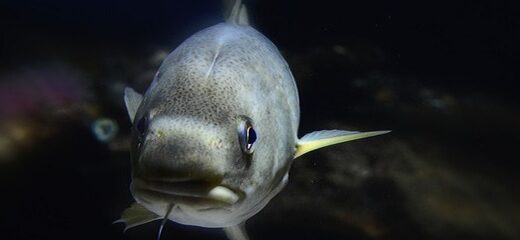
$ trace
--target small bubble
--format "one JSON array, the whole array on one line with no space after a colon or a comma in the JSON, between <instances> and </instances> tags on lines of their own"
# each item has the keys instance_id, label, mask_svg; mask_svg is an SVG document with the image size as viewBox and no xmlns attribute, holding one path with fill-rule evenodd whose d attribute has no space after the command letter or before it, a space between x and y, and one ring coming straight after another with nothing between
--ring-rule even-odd
<instances>
[{"instance_id":1,"label":"small bubble","mask_svg":"<svg viewBox=\"0 0 520 240\"><path fill-rule=\"evenodd\" d=\"M91 130L95 136L97 140L101 141L102 142L107 142L113 139L119 130L118 125L114 120L107 118L102 118L95 120L91 125Z\"/></svg>"}]
</instances>

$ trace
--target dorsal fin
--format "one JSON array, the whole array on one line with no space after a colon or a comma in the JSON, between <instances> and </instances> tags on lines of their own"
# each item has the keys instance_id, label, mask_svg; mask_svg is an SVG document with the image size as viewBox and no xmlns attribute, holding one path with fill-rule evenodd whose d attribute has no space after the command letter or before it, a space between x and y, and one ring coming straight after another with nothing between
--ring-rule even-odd
<instances>
[{"instance_id":1,"label":"dorsal fin","mask_svg":"<svg viewBox=\"0 0 520 240\"><path fill-rule=\"evenodd\" d=\"M245 6L242 2L241 0L235 0L228 17L226 21L229 23L240 25L249 25L249 21L246 7Z\"/></svg>"}]
</instances>

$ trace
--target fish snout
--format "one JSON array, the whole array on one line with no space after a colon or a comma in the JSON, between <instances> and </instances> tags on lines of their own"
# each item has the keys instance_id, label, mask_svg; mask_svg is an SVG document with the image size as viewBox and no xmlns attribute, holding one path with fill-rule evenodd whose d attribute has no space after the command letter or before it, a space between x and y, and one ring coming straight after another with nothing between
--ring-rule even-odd
<instances>
[{"instance_id":1,"label":"fish snout","mask_svg":"<svg viewBox=\"0 0 520 240\"><path fill-rule=\"evenodd\" d=\"M225 169L229 166L229 152L221 134L217 132L203 131L197 127L190 128L185 126L178 126L178 124L170 124L167 128L161 125L153 127L155 128L151 128L144 143L141 147L140 152L134 161L133 168L133 173L136 177L160 179L168 179L168 181L203 180L210 183L221 182L226 173Z\"/></svg>"},{"instance_id":2,"label":"fish snout","mask_svg":"<svg viewBox=\"0 0 520 240\"><path fill-rule=\"evenodd\" d=\"M237 158L233 155L233 148L230 152L231 141L224 141L230 137L222 129L188 119L177 118L173 119L164 117L152 120L144 141L139 150L139 154L133 160L132 169L132 192L136 198L145 201L179 204L185 206L189 206L195 209L210 209L230 206L236 204L245 194L236 187L232 187L226 184L231 175L229 169L233 167L232 160Z\"/></svg>"}]
</instances>

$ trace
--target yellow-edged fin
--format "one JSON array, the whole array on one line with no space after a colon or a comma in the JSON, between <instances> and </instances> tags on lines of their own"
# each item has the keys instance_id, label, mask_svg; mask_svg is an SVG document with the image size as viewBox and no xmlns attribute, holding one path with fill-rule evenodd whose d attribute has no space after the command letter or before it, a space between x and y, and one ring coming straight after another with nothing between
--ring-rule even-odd
<instances>
[{"instance_id":1,"label":"yellow-edged fin","mask_svg":"<svg viewBox=\"0 0 520 240\"><path fill-rule=\"evenodd\" d=\"M304 154L317 149L340 143L375 136L385 134L391 131L382 131L360 132L355 131L333 130L324 130L320 131L316 131L305 135L297 142L294 158L296 158Z\"/></svg>"},{"instance_id":2,"label":"yellow-edged fin","mask_svg":"<svg viewBox=\"0 0 520 240\"><path fill-rule=\"evenodd\" d=\"M128 208L124 210L120 219L115 221L114 223L124 223L125 227L124 231L125 231L136 226L137 226L156 220L161 219L161 217L151 212L138 203L134 203Z\"/></svg>"}]
</instances>

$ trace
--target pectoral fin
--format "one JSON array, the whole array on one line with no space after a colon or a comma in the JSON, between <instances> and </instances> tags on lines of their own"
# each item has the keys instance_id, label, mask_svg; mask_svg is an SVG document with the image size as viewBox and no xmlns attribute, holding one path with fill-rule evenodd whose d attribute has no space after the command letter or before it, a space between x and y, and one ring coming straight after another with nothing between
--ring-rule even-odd
<instances>
[{"instance_id":1,"label":"pectoral fin","mask_svg":"<svg viewBox=\"0 0 520 240\"><path fill-rule=\"evenodd\" d=\"M320 131L316 131L305 135L297 141L296 148L294 159L308 152L321 148L340 143L360 139L375 136L387 133L391 131L382 131L360 132L355 131L333 130L324 130Z\"/></svg>"},{"instance_id":2,"label":"pectoral fin","mask_svg":"<svg viewBox=\"0 0 520 240\"><path fill-rule=\"evenodd\" d=\"M134 203L122 213L122 215L120 219L115 221L114 223L124 223L125 227L124 231L131 228L156 220L161 219L161 217L151 212L138 203Z\"/></svg>"},{"instance_id":3,"label":"pectoral fin","mask_svg":"<svg viewBox=\"0 0 520 240\"><path fill-rule=\"evenodd\" d=\"M142 95L138 93L130 87L126 87L124 93L124 99L130 120L133 122L134 118L140 104L141 104L143 97Z\"/></svg>"},{"instance_id":4,"label":"pectoral fin","mask_svg":"<svg viewBox=\"0 0 520 240\"><path fill-rule=\"evenodd\" d=\"M241 223L241 224L229 227L224 228L225 233L229 240L249 240L246 229L245 228L245 222Z\"/></svg>"}]
</instances>

